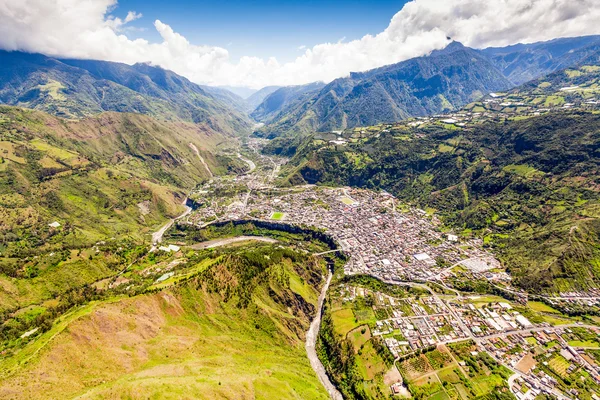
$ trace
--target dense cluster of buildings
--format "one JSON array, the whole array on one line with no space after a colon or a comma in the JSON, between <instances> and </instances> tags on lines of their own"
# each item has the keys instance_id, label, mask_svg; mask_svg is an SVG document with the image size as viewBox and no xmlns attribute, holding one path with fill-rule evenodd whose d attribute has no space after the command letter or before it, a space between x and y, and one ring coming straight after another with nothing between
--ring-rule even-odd
<instances>
[{"instance_id":1,"label":"dense cluster of buildings","mask_svg":"<svg viewBox=\"0 0 600 400\"><path fill-rule=\"evenodd\" d=\"M498 262L488 253L483 250L480 242L472 241L459 244L457 235L442 234L438 229L439 223L436 218L419 209L411 208L400 211L396 210L395 199L385 192L379 193L367 190L343 188L325 188L308 186L274 196L267 191L253 193L248 203L247 212L257 219L270 219L275 215L289 223L325 229L333 236L350 259L345 268L347 274L365 273L387 280L429 280L439 273L439 267L462 264L480 273L499 267Z\"/></svg>"},{"instance_id":2,"label":"dense cluster of buildings","mask_svg":"<svg viewBox=\"0 0 600 400\"><path fill-rule=\"evenodd\" d=\"M451 301L450 305L471 330L474 336L483 336L503 332L528 329L534 326L527 318L518 312L513 310L511 305L505 302L501 302L478 308L474 304L455 301Z\"/></svg>"},{"instance_id":3,"label":"dense cluster of buildings","mask_svg":"<svg viewBox=\"0 0 600 400\"><path fill-rule=\"evenodd\" d=\"M588 327L552 326L546 323L534 324L521 314L515 311L512 305L507 302L496 302L485 304L470 302L479 298L453 298L444 300L437 296L398 299L385 294L354 286L343 286L341 299L345 302L355 301L358 297L372 296L374 300L373 309L376 315L382 315L376 311L386 307L388 318L378 318L371 330L372 336L381 336L394 357L408 357L418 354L418 350L444 344L473 340L478 348L473 355L483 350L499 363L510 369L514 374L508 381L511 391L520 400L530 400L543 393L559 398L578 398L583 391L589 393L600 387L600 365L586 353L587 348L574 346L572 340L584 340L575 330L587 330L598 335L600 328ZM564 385L569 379L582 381L577 388ZM462 368L468 367L461 363Z\"/></svg>"},{"instance_id":4,"label":"dense cluster of buildings","mask_svg":"<svg viewBox=\"0 0 600 400\"><path fill-rule=\"evenodd\" d=\"M275 189L263 180L258 180L251 175L244 175L236 178L211 182L199 189L198 194L229 192L229 197L217 196L202 196L204 200L189 219L192 223L202 226L217 220L232 220L246 218L283 221L287 223L325 229L332 235L350 259L345 268L347 274L365 273L387 280L430 280L438 277L442 268L460 264L476 273L485 274L499 267L497 260L489 253L483 250L481 240L459 241L458 236L451 234L442 234L438 228L439 221L422 210L412 208L397 210L395 198L388 193L346 188L327 188L312 186L295 187L291 189Z\"/></svg>"}]
</instances>

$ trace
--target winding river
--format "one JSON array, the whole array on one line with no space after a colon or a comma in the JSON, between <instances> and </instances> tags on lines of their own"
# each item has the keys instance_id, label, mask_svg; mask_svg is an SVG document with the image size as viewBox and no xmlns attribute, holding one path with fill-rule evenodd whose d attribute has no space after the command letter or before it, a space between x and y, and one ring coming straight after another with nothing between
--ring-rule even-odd
<instances>
[{"instance_id":1,"label":"winding river","mask_svg":"<svg viewBox=\"0 0 600 400\"><path fill-rule=\"evenodd\" d=\"M324 367L317 355L316 348L316 343L320 327L323 304L332 278L332 273L329 272L326 282L321 291L318 301L317 312L306 335L306 342L305 347L311 366L315 372L332 399L337 400L343 400L343 396L332 383L329 379Z\"/></svg>"}]
</instances>

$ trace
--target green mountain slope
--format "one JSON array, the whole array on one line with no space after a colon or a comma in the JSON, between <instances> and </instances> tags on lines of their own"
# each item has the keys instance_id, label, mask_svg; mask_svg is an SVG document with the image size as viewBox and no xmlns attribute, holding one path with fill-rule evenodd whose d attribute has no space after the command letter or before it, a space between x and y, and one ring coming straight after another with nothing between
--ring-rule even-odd
<instances>
[{"instance_id":1,"label":"green mountain slope","mask_svg":"<svg viewBox=\"0 0 600 400\"><path fill-rule=\"evenodd\" d=\"M456 110L488 93L502 91L565 68L581 65L600 51L600 35L586 37L564 38L544 42L478 50L467 48L458 43L454 42L442 50L432 52L429 56L416 58L395 64L360 73L351 73L349 77L335 80L316 93L309 93L289 106L269 105L269 97L253 113L254 118L268 124L256 132L260 136L273 137L285 134L303 134L400 121L412 117L432 115ZM281 88L281 93L294 88Z\"/></svg>"},{"instance_id":2,"label":"green mountain slope","mask_svg":"<svg viewBox=\"0 0 600 400\"><path fill-rule=\"evenodd\" d=\"M245 115L220 98L211 94L184 78L170 71L144 64L129 65L111 62L87 60L61 60L37 54L1 51L0 56L0 102L7 104L37 109L62 117L77 118L98 114L104 111L128 112L146 114L169 120L181 120L204 124L214 130L225 133L246 132L250 129L250 122Z\"/></svg>"},{"instance_id":3,"label":"green mountain slope","mask_svg":"<svg viewBox=\"0 0 600 400\"><path fill-rule=\"evenodd\" d=\"M437 51L428 56L415 58L396 64L361 73L352 73L350 77L335 80L288 112L283 112L275 118L265 127L258 132L263 135L275 136L285 132L306 133L314 131L325 131L357 126L402 120L411 116L418 116L438 113L459 108L491 91L498 91L510 88L511 84L487 59L478 52L455 42L443 50Z\"/></svg>"},{"instance_id":4,"label":"green mountain slope","mask_svg":"<svg viewBox=\"0 0 600 400\"><path fill-rule=\"evenodd\" d=\"M47 298L65 290L96 281L122 267L121 256L93 257L95 243L107 242L126 253L140 245L149 243L151 233L171 218L183 213L185 194L198 183L210 177L205 165L189 144L193 143L213 174L226 174L228 166L240 163L237 158L217 155L224 142L230 143L231 139L197 125L181 122L162 122L140 114L107 113L77 121L67 121L36 111L7 107L0 107L0 275L0 312ZM58 227L49 226L55 222L60 223Z\"/></svg>"},{"instance_id":5,"label":"green mountain slope","mask_svg":"<svg viewBox=\"0 0 600 400\"><path fill-rule=\"evenodd\" d=\"M16 353L0 360L0 397L19 399L84 398L200 398L324 399L328 396L310 366L304 348L304 336L314 312L324 266L313 257L278 245L262 245L240 248L196 251L143 259L121 278L122 286L95 292L95 300L66 314L49 330L35 335ZM161 289L149 286L174 259L178 261L174 277L186 275L187 280L174 285L166 280ZM118 295L129 292L129 296Z\"/></svg>"}]
</instances>

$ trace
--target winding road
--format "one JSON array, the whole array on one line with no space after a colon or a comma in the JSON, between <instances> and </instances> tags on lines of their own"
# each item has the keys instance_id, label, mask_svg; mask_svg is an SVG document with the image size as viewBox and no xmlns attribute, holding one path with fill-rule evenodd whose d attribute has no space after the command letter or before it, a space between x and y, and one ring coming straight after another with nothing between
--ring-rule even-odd
<instances>
[{"instance_id":1,"label":"winding road","mask_svg":"<svg viewBox=\"0 0 600 400\"><path fill-rule=\"evenodd\" d=\"M343 396L332 383L329 379L324 367L318 357L316 350L316 343L320 327L322 310L325 297L332 278L332 274L330 271L326 281L326 282L321 291L318 301L317 312L306 335L306 343L305 347L311 366L315 372L332 399L337 400L343 400Z\"/></svg>"}]
</instances>

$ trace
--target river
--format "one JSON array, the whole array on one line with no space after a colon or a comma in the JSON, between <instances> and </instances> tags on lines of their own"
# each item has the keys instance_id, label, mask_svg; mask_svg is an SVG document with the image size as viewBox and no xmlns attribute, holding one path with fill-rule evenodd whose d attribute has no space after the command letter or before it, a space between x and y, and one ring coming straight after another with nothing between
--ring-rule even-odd
<instances>
[{"instance_id":1,"label":"river","mask_svg":"<svg viewBox=\"0 0 600 400\"><path fill-rule=\"evenodd\" d=\"M343 400L343 396L331 382L327 374L323 365L317 355L316 348L316 343L320 327L323 304L332 278L332 274L330 271L326 281L326 282L321 291L318 301L317 312L306 335L306 344L305 346L311 366L315 372L332 399L337 400Z\"/></svg>"}]
</instances>

